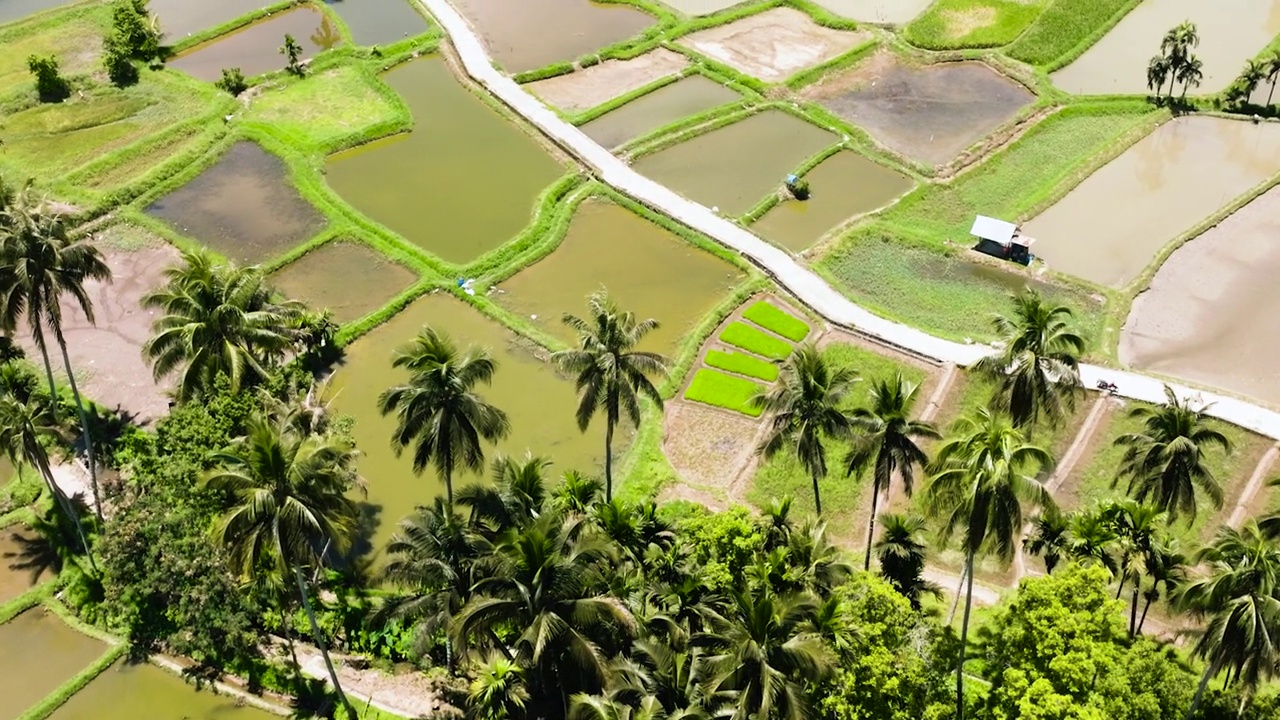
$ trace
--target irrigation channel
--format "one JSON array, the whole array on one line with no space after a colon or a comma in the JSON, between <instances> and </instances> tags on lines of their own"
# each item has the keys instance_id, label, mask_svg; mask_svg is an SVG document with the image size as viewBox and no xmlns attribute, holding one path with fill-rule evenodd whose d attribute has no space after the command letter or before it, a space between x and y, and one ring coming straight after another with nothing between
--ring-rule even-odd
<instances>
[{"instance_id":1,"label":"irrigation channel","mask_svg":"<svg viewBox=\"0 0 1280 720\"><path fill-rule=\"evenodd\" d=\"M417 0L436 18L452 42L468 75L592 170L604 182L624 194L689 226L748 258L803 303L835 325L842 326L934 360L968 367L992 350L989 346L949 341L875 315L849 300L785 251L774 246L709 209L638 173L582 131L564 120L495 67L475 31L448 0ZM1171 383L1146 375L1092 365L1081 365L1081 381L1088 388L1103 380L1115 384L1122 397L1155 403L1164 401L1164 386L1168 383L1179 397L1193 397L1210 404L1207 414L1280 441L1280 413L1236 398Z\"/></svg>"}]
</instances>

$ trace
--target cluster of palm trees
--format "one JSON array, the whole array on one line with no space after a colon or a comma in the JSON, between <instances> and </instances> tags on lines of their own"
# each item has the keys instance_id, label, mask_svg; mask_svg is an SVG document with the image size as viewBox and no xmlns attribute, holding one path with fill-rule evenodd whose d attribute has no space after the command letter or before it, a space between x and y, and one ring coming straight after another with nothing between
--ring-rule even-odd
<instances>
[{"instance_id":1,"label":"cluster of palm trees","mask_svg":"<svg viewBox=\"0 0 1280 720\"><path fill-rule=\"evenodd\" d=\"M1263 60L1252 60L1247 61L1242 73L1227 91L1228 99L1236 104L1244 104L1248 102L1259 85L1265 81L1270 84L1267 99L1264 105L1270 106L1273 101L1276 83L1280 76L1280 51L1275 51Z\"/></svg>"},{"instance_id":2,"label":"cluster of palm trees","mask_svg":"<svg viewBox=\"0 0 1280 720\"><path fill-rule=\"evenodd\" d=\"M1203 79L1203 63L1192 51L1200 43L1196 25L1188 20L1169 30L1162 39L1159 54L1152 57L1147 67L1147 85L1158 97L1162 95L1165 82L1169 82L1168 96L1171 100L1175 86L1180 83L1183 85L1182 97L1192 87L1198 87Z\"/></svg>"}]
</instances>

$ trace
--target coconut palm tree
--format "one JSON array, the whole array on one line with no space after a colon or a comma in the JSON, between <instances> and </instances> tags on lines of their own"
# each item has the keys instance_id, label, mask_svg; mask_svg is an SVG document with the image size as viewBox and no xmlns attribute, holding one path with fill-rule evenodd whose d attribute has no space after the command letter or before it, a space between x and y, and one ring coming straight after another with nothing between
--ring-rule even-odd
<instances>
[{"instance_id":1,"label":"coconut palm tree","mask_svg":"<svg viewBox=\"0 0 1280 720\"><path fill-rule=\"evenodd\" d=\"M1271 85L1268 94L1267 105L1271 106L1277 82L1280 77L1280 51L1279 49L1266 58L1266 79Z\"/></svg>"},{"instance_id":2,"label":"coconut palm tree","mask_svg":"<svg viewBox=\"0 0 1280 720\"><path fill-rule=\"evenodd\" d=\"M734 590L725 612L711 615L711 624L720 641L719 653L708 660L710 675L708 686L715 692L734 692L736 697L731 714L725 714L733 720L807 720L814 716L806 697L806 686L826 678L833 669L834 659L816 634L807 629L818 608L818 602L807 593L778 596L768 589L758 587L750 591Z\"/></svg>"},{"instance_id":3,"label":"coconut palm tree","mask_svg":"<svg viewBox=\"0 0 1280 720\"><path fill-rule=\"evenodd\" d=\"M411 375L406 383L394 386L382 393L377 401L382 415L396 414L397 426L391 441L397 457L409 446L413 445L413 471L419 475L430 463L445 482L448 508L453 508L453 474L460 469L478 472L484 468L483 441L496 442L507 435L510 427L506 413L485 401L474 389L490 383L497 367L487 350L472 348L461 356L448 336L425 326L415 339L395 353L391 366L409 371Z\"/></svg>"},{"instance_id":4,"label":"coconut palm tree","mask_svg":"<svg viewBox=\"0 0 1280 720\"><path fill-rule=\"evenodd\" d=\"M143 346L143 354L152 363L154 376L159 379L178 371L175 394L180 401L198 398L210 389L218 375L226 375L233 389L261 381L269 375L270 369L291 351L294 341L294 326L303 311L297 302L275 303L259 269L219 264L207 250L185 251L180 265L166 270L166 284L143 297L143 306L164 313L153 324L153 337Z\"/></svg>"},{"instance_id":5,"label":"coconut palm tree","mask_svg":"<svg viewBox=\"0 0 1280 720\"><path fill-rule=\"evenodd\" d=\"M1069 542L1070 517L1055 507L1051 506L1041 510L1031 521L1031 532L1023 541L1024 550L1034 556L1042 556L1047 572L1051 574L1068 548Z\"/></svg>"},{"instance_id":6,"label":"coconut palm tree","mask_svg":"<svg viewBox=\"0 0 1280 720\"><path fill-rule=\"evenodd\" d=\"M1107 568L1113 575L1120 570L1114 553L1118 539L1115 525L1105 513L1103 506L1078 511L1070 516L1066 553L1074 560L1083 565L1096 565Z\"/></svg>"},{"instance_id":7,"label":"coconut palm tree","mask_svg":"<svg viewBox=\"0 0 1280 720\"><path fill-rule=\"evenodd\" d=\"M1191 87L1199 87L1203 78L1203 64L1201 60L1194 55L1189 55L1179 66L1176 71L1175 76L1176 81L1183 84L1182 98L1185 96Z\"/></svg>"},{"instance_id":8,"label":"coconut palm tree","mask_svg":"<svg viewBox=\"0 0 1280 720\"><path fill-rule=\"evenodd\" d=\"M894 513L886 513L883 518L881 536L875 545L879 566L880 575L911 603L913 609L919 610L921 606L920 599L924 594L941 595L941 588L923 577L927 546L922 539L926 526L925 518Z\"/></svg>"},{"instance_id":9,"label":"coconut palm tree","mask_svg":"<svg viewBox=\"0 0 1280 720\"><path fill-rule=\"evenodd\" d=\"M387 562L382 574L386 580L405 591L403 595L390 600L382 611L384 616L401 619L417 627L415 642L417 652L423 652L428 641L438 632L446 631L452 619L470 597L470 590L475 580L474 566L490 549L487 542L468 528L465 522L448 508L442 498L435 497L431 506L420 507L411 515L403 519L387 546ZM446 665L453 666L452 647L446 640Z\"/></svg>"},{"instance_id":10,"label":"coconut palm tree","mask_svg":"<svg viewBox=\"0 0 1280 720\"><path fill-rule=\"evenodd\" d=\"M25 464L33 468L39 473L55 502L75 527L81 547L89 561L91 569L96 573L96 564L79 515L72 502L63 492L54 479L48 454L44 444L49 440L58 438L61 430L46 398L34 396L23 399L11 396L0 397L0 448L14 467Z\"/></svg>"},{"instance_id":11,"label":"coconut palm tree","mask_svg":"<svg viewBox=\"0 0 1280 720\"><path fill-rule=\"evenodd\" d=\"M1157 545L1163 540L1162 531L1167 522L1166 514L1153 507L1141 504L1132 500L1125 500L1111 504L1104 513L1115 529L1118 541L1120 575L1117 596L1118 599L1127 580L1132 580L1132 591L1129 630L1131 638L1136 635L1137 623L1137 609L1143 577L1146 570L1151 564Z\"/></svg>"},{"instance_id":12,"label":"coconut palm tree","mask_svg":"<svg viewBox=\"0 0 1280 720\"><path fill-rule=\"evenodd\" d=\"M1194 654L1208 663L1186 718L1192 717L1211 678L1226 668L1241 687L1241 711L1261 683L1274 676L1280 663L1280 575L1280 549L1251 522L1240 529L1221 528L1212 544L1198 553L1198 562L1208 564L1209 575L1183 586L1176 596L1177 604L1197 617L1207 619L1208 623L1193 649Z\"/></svg>"},{"instance_id":13,"label":"coconut palm tree","mask_svg":"<svg viewBox=\"0 0 1280 720\"><path fill-rule=\"evenodd\" d=\"M1186 573L1187 558L1180 550L1178 541L1174 538L1164 538L1156 543L1147 559L1146 573L1153 583L1144 592L1144 606L1136 630L1136 634L1141 634L1150 606L1163 595L1169 598L1185 579Z\"/></svg>"},{"instance_id":14,"label":"coconut palm tree","mask_svg":"<svg viewBox=\"0 0 1280 720\"><path fill-rule=\"evenodd\" d=\"M1172 95L1174 85L1178 80L1178 74L1192 56L1191 50L1198 46L1199 41L1198 30L1195 24L1187 20L1166 32L1162 39L1160 49L1162 55L1167 61L1171 82L1169 94Z\"/></svg>"},{"instance_id":15,"label":"coconut palm tree","mask_svg":"<svg viewBox=\"0 0 1280 720\"><path fill-rule=\"evenodd\" d=\"M975 365L975 369L998 384L993 407L1009 414L1015 426L1033 428L1041 418L1056 422L1073 409L1080 388L1079 357L1085 346L1083 338L1071 329L1072 311L1066 306L1049 304L1035 291L1030 289L1014 297L1011 315L997 315L993 321L993 326L1003 345L999 353L985 357Z\"/></svg>"},{"instance_id":16,"label":"coconut palm tree","mask_svg":"<svg viewBox=\"0 0 1280 720\"><path fill-rule=\"evenodd\" d=\"M606 423L605 451L605 502L612 500L612 443L615 430L624 413L634 426L640 423L640 397L646 397L661 408L664 403L650 376L666 376L668 362L660 354L635 350L647 334L658 327L658 322L651 318L639 322L631 312L621 312L602 288L588 298L588 317L582 318L566 313L561 320L578 335L578 347L555 353L552 360L561 370L575 376L579 402L576 413L579 429L585 432L596 412L602 412Z\"/></svg>"},{"instance_id":17,"label":"coconut palm tree","mask_svg":"<svg viewBox=\"0 0 1280 720\"><path fill-rule=\"evenodd\" d=\"M751 398L750 403L768 413L768 424L765 437L755 452L768 459L789 448L793 450L797 459L812 478L816 513L822 514L819 481L827 475L826 453L823 444L824 438L843 438L850 434L851 421L841 406L857 376L851 368L829 366L826 359L811 342L796 348L785 362L776 386Z\"/></svg>"},{"instance_id":18,"label":"coconut palm tree","mask_svg":"<svg viewBox=\"0 0 1280 720\"><path fill-rule=\"evenodd\" d=\"M932 424L911 419L910 415L917 389L915 384L905 381L900 372L889 379L880 379L873 383L870 393L870 406L855 409L852 414L853 445L844 461L846 477L864 472L867 467L873 467L871 490L871 506L863 570L869 570L878 502L881 495L888 494L895 472L901 477L903 490L909 498L913 492L915 466L925 466L929 459L916 443L919 438L938 439L940 435Z\"/></svg>"},{"instance_id":19,"label":"coconut palm tree","mask_svg":"<svg viewBox=\"0 0 1280 720\"><path fill-rule=\"evenodd\" d=\"M526 453L522 461L500 454L491 464L492 483L472 484L459 491L458 503L471 509L471 523L491 537L512 528L525 526L539 516L551 497L543 475L552 462L545 458Z\"/></svg>"},{"instance_id":20,"label":"coconut palm tree","mask_svg":"<svg viewBox=\"0 0 1280 720\"><path fill-rule=\"evenodd\" d=\"M1242 100L1247 101L1256 90L1260 83L1267 77L1268 65L1265 61L1248 60L1238 80Z\"/></svg>"},{"instance_id":21,"label":"coconut palm tree","mask_svg":"<svg viewBox=\"0 0 1280 720\"><path fill-rule=\"evenodd\" d=\"M514 661L494 651L479 667L468 691L468 717L474 720L520 720L525 717L528 709L529 693L524 681L524 669Z\"/></svg>"},{"instance_id":22,"label":"coconut palm tree","mask_svg":"<svg viewBox=\"0 0 1280 720\"><path fill-rule=\"evenodd\" d=\"M1190 398L1180 400L1171 388L1165 385L1166 403L1155 407L1139 406L1129 411L1129 416L1143 421L1142 432L1124 434L1115 440L1115 445L1126 448L1113 487L1123 479L1128 479L1128 494L1140 503L1152 502L1160 511L1168 513L1170 522L1185 517L1190 524L1196 515L1199 496L1205 496L1217 509L1223 505L1223 491L1206 463L1206 454L1210 446L1216 446L1224 452L1231 450L1227 436L1209 426L1204 407L1194 408Z\"/></svg>"},{"instance_id":23,"label":"coconut palm tree","mask_svg":"<svg viewBox=\"0 0 1280 720\"><path fill-rule=\"evenodd\" d=\"M1163 91L1163 83L1170 77L1171 73L1170 61L1168 57L1164 55L1156 55L1151 58L1148 64L1146 79L1148 89L1153 91L1158 99Z\"/></svg>"},{"instance_id":24,"label":"coconut palm tree","mask_svg":"<svg viewBox=\"0 0 1280 720\"><path fill-rule=\"evenodd\" d=\"M636 631L636 621L623 603L612 597L597 594L592 590L601 573L600 564L609 558L609 546L589 534L574 536L559 515L548 512L529 525L508 530L494 548L493 554L484 560L486 573L472 588L473 597L454 618L449 632L455 647L461 652L478 643L493 645L525 669L534 706L556 718L567 712L563 699L576 692L599 693L609 676L609 654L600 646L627 641ZM498 631L516 633L510 648L498 638Z\"/></svg>"},{"instance_id":25,"label":"coconut palm tree","mask_svg":"<svg viewBox=\"0 0 1280 720\"><path fill-rule=\"evenodd\" d=\"M43 328L47 325L60 349L66 374L78 412L97 517L102 522L102 504L89 419L76 381L63 331L62 299L68 296L90 322L94 322L93 304L85 287L89 280L110 281L111 273L100 252L89 240L70 238L61 217L47 208L48 203L42 198L36 198L29 186L5 209L5 220L0 222L0 328L12 333L20 318L24 318L43 360L52 397L57 396Z\"/></svg>"},{"instance_id":26,"label":"coconut palm tree","mask_svg":"<svg viewBox=\"0 0 1280 720\"><path fill-rule=\"evenodd\" d=\"M304 435L260 416L250 419L246 435L230 450L213 455L214 467L202 477L203 485L227 497L229 505L212 531L217 542L227 548L235 570L246 580L266 567L282 578L294 575L299 599L308 616L314 640L323 656L332 684L349 717L357 717L343 691L311 606L304 569L322 566L326 550L341 554L348 548L358 524L356 506L346 494L357 480L352 468L356 451L348 441L332 436Z\"/></svg>"},{"instance_id":27,"label":"coconut palm tree","mask_svg":"<svg viewBox=\"0 0 1280 720\"><path fill-rule=\"evenodd\" d=\"M1052 458L1046 450L1027 443L1025 436L1007 417L983 407L958 421L952 436L941 445L933 464L933 473L927 491L927 508L943 521L941 538L944 543L958 532L963 546L967 581L965 610L962 623L960 657L957 672L957 719L964 716L963 668L971 610L975 559L980 554L990 554L1007 563L1012 559L1017 538L1024 523L1024 506L1043 509L1054 505L1052 497L1035 476L1052 465Z\"/></svg>"}]
</instances>

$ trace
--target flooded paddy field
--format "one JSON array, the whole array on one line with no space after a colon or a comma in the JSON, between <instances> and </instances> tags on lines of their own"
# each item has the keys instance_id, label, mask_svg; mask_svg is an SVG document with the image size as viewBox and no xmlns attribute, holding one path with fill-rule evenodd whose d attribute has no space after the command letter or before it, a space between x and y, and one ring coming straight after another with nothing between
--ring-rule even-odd
<instances>
[{"instance_id":1,"label":"flooded paddy field","mask_svg":"<svg viewBox=\"0 0 1280 720\"><path fill-rule=\"evenodd\" d=\"M574 59L635 36L654 23L656 18L633 7L592 2L587 0L455 0L454 5L478 33L496 62L507 72L518 73Z\"/></svg>"},{"instance_id":2,"label":"flooded paddy field","mask_svg":"<svg viewBox=\"0 0 1280 720\"><path fill-rule=\"evenodd\" d=\"M355 43L362 46L385 45L426 32L429 26L425 17L415 9L415 0L324 0L325 4L339 15L347 26Z\"/></svg>"},{"instance_id":3,"label":"flooded paddy field","mask_svg":"<svg viewBox=\"0 0 1280 720\"><path fill-rule=\"evenodd\" d=\"M1186 117L1169 121L1083 181L1055 205L1023 225L1024 232L1037 240L1032 250L1052 268L1100 284L1121 287L1138 277L1165 245L1276 172L1280 165L1280 124L1260 124L1207 117Z\"/></svg>"},{"instance_id":4,"label":"flooded paddy field","mask_svg":"<svg viewBox=\"0 0 1280 720\"><path fill-rule=\"evenodd\" d=\"M149 215L165 221L179 231L201 242L238 263L256 264L275 256L318 232L325 224L325 218L292 188L283 161L251 142L243 141L234 144L217 163L186 184L153 202L145 209Z\"/></svg>"},{"instance_id":5,"label":"flooded paddy field","mask_svg":"<svg viewBox=\"0 0 1280 720\"><path fill-rule=\"evenodd\" d=\"M0 717L15 718L102 655L106 648L103 643L77 632L52 613L37 605L0 626L0 649L22 648L27 652L0 652Z\"/></svg>"},{"instance_id":6,"label":"flooded paddy field","mask_svg":"<svg viewBox=\"0 0 1280 720\"><path fill-rule=\"evenodd\" d=\"M1149 0L1140 3L1101 39L1067 67L1052 74L1053 84L1072 94L1109 94L1118 93L1147 94L1146 69L1151 56L1159 54L1161 39L1168 30L1187 20L1197 25L1200 42L1193 52L1203 63L1202 83L1191 94L1219 93L1236 78L1245 62L1264 49L1280 31L1280 4L1272 0Z\"/></svg>"},{"instance_id":7,"label":"flooded paddy field","mask_svg":"<svg viewBox=\"0 0 1280 720\"><path fill-rule=\"evenodd\" d=\"M836 30L819 25L803 12L787 7L779 7L726 24L699 31L678 39L680 44L742 72L770 83L782 82L799 71L821 64L850 50L871 38L867 33Z\"/></svg>"},{"instance_id":8,"label":"flooded paddy field","mask_svg":"<svg viewBox=\"0 0 1280 720\"><path fill-rule=\"evenodd\" d=\"M331 156L326 163L326 179L334 190L357 209L426 250L450 262L466 263L512 239L529 223L538 194L562 174L563 168L539 143L463 87L440 57L428 57L409 62L385 74L384 80L405 100L416 122L411 132L380 140Z\"/></svg>"},{"instance_id":9,"label":"flooded paddy field","mask_svg":"<svg viewBox=\"0 0 1280 720\"><path fill-rule=\"evenodd\" d=\"M336 241L327 243L273 273L267 280L287 298L301 300L314 310L327 309L333 312L335 321L346 323L359 319L381 307L412 284L418 277L413 272L391 261L369 247L355 242Z\"/></svg>"},{"instance_id":10,"label":"flooded paddy field","mask_svg":"<svg viewBox=\"0 0 1280 720\"><path fill-rule=\"evenodd\" d=\"M582 126L582 131L605 148L616 148L632 140L685 117L740 100L741 96L732 90L702 75L692 75L645 95Z\"/></svg>"},{"instance_id":11,"label":"flooded paddy field","mask_svg":"<svg viewBox=\"0 0 1280 720\"><path fill-rule=\"evenodd\" d=\"M811 197L804 201L787 198L768 212L751 227L756 233L795 252L803 251L832 229L850 217L878 209L911 189L914 183L910 178L851 151L841 151L824 161L804 176L811 188Z\"/></svg>"},{"instance_id":12,"label":"flooded paddy field","mask_svg":"<svg viewBox=\"0 0 1280 720\"><path fill-rule=\"evenodd\" d=\"M782 184L787 176L817 152L839 141L836 135L780 110L768 110L636 160L632 165L637 171L709 207L716 207L724 215L736 216L745 212Z\"/></svg>"},{"instance_id":13,"label":"flooded paddy field","mask_svg":"<svg viewBox=\"0 0 1280 720\"><path fill-rule=\"evenodd\" d=\"M814 0L816 4L836 14L859 21L877 24L905 24L920 14L933 0Z\"/></svg>"},{"instance_id":14,"label":"flooded paddy field","mask_svg":"<svg viewBox=\"0 0 1280 720\"><path fill-rule=\"evenodd\" d=\"M223 68L239 67L246 78L272 71L285 69L286 60L279 51L285 34L291 34L303 49L302 59L309 59L342 43L342 38L336 27L326 14L316 8L304 5L250 25L242 29L200 45L168 62L169 66L183 71L201 80L212 82L220 78Z\"/></svg>"},{"instance_id":15,"label":"flooded paddy field","mask_svg":"<svg viewBox=\"0 0 1280 720\"><path fill-rule=\"evenodd\" d=\"M393 416L382 417L377 410L377 397L395 383L403 382L405 374L392 370L391 359L396 349L411 341L425 324L449 335L461 352L472 346L487 347L498 365L492 385L476 389L481 396L507 413L512 429L507 439L484 450L491 461L497 451L520 457L528 450L555 460L546 477L553 479L569 468L592 472L603 462L604 428L597 420L585 434L579 431L575 421L576 395L571 380L559 376L553 367L542 359L546 353L454 297L444 294L424 296L386 323L348 347L345 361L328 384L335 411L354 417L353 436L362 453L357 468L367 484L367 502L374 517L373 547L382 547L402 518L444 492L444 482L429 468L419 478L412 473L411 453L396 459L390 441L396 424ZM488 482L488 469L480 476L460 472L453 480L455 491L474 482ZM615 441L615 452L621 452L623 443Z\"/></svg>"},{"instance_id":16,"label":"flooded paddy field","mask_svg":"<svg viewBox=\"0 0 1280 720\"><path fill-rule=\"evenodd\" d=\"M980 62L965 62L918 66L907 64L891 53L881 51L847 71L830 77L804 91L804 95L849 122L865 129L881 144L909 158L934 165L945 163L1016 115L1019 109L1033 101L1035 96L1023 86L1006 78Z\"/></svg>"},{"instance_id":17,"label":"flooded paddy field","mask_svg":"<svg viewBox=\"0 0 1280 720\"><path fill-rule=\"evenodd\" d=\"M548 104L570 112L580 112L644 87L656 81L678 74L689 64L685 55L660 47L629 60L608 60L584 69L528 84L526 88Z\"/></svg>"},{"instance_id":18,"label":"flooded paddy field","mask_svg":"<svg viewBox=\"0 0 1280 720\"><path fill-rule=\"evenodd\" d=\"M744 278L743 273L714 255L691 246L673 234L622 207L607 201L588 201L579 206L563 241L551 254L503 282L494 300L570 343L577 337L561 320L564 313L584 316L587 296L605 286L619 306L643 319L653 317L661 326L647 336L642 348L670 355L692 327Z\"/></svg>"},{"instance_id":19,"label":"flooded paddy field","mask_svg":"<svg viewBox=\"0 0 1280 720\"><path fill-rule=\"evenodd\" d=\"M17 21L31 15L71 4L76 0L0 0L0 24Z\"/></svg>"},{"instance_id":20,"label":"flooded paddy field","mask_svg":"<svg viewBox=\"0 0 1280 720\"><path fill-rule=\"evenodd\" d=\"M135 720L146 717L150 720L274 720L279 716L245 704L237 698L216 694L211 688L197 689L172 673L146 663L132 664L122 660L109 668L73 696L50 716L51 720Z\"/></svg>"},{"instance_id":21,"label":"flooded paddy field","mask_svg":"<svg viewBox=\"0 0 1280 720\"><path fill-rule=\"evenodd\" d=\"M1280 272L1280 188L1273 188L1211 229L1174 251L1155 275L1149 288L1135 299L1120 339L1119 354L1122 362L1133 367L1231 391L1280 407L1280 379L1273 361L1280 347L1280 330L1275 321L1276 308L1280 306L1280 288L1275 281Z\"/></svg>"},{"instance_id":22,"label":"flooded paddy field","mask_svg":"<svg viewBox=\"0 0 1280 720\"><path fill-rule=\"evenodd\" d=\"M164 43L171 45L179 43L188 36L222 25L242 16L275 4L270 0L220 0L213 2L198 0L149 0L148 7L157 19ZM6 0L0 0L1 5Z\"/></svg>"},{"instance_id":23,"label":"flooded paddy field","mask_svg":"<svg viewBox=\"0 0 1280 720\"><path fill-rule=\"evenodd\" d=\"M10 526L0 530L0 605L16 598L43 582L54 579L56 575L45 561L48 556L43 543L35 532L23 526Z\"/></svg>"}]
</instances>

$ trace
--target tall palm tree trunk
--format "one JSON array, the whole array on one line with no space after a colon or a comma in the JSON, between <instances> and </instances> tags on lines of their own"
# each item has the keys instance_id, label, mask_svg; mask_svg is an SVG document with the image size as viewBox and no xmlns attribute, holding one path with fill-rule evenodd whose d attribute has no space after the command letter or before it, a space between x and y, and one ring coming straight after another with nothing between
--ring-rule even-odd
<instances>
[{"instance_id":1,"label":"tall palm tree trunk","mask_svg":"<svg viewBox=\"0 0 1280 720\"><path fill-rule=\"evenodd\" d=\"M84 403L75 380L66 343L62 333L60 327L54 326L55 339L59 345L70 386L77 408L87 456L87 461L94 501L94 509L100 528L104 522L100 490L96 472L96 462L88 416L85 410Z\"/></svg>"},{"instance_id":2,"label":"tall palm tree trunk","mask_svg":"<svg viewBox=\"0 0 1280 720\"><path fill-rule=\"evenodd\" d=\"M1218 666L1216 662L1212 662L1206 669L1199 683L1191 704L1185 716L1185 720L1190 720L1201 702L1208 683L1213 676L1217 674Z\"/></svg>"},{"instance_id":3,"label":"tall palm tree trunk","mask_svg":"<svg viewBox=\"0 0 1280 720\"><path fill-rule=\"evenodd\" d=\"M1268 95L1267 102L1267 106L1271 105L1276 86L1277 80L1277 75L1273 74L1267 79L1271 82L1271 86Z\"/></svg>"},{"instance_id":4,"label":"tall palm tree trunk","mask_svg":"<svg viewBox=\"0 0 1280 720\"><path fill-rule=\"evenodd\" d=\"M53 476L52 471L47 459L41 458L35 458L35 463L55 501L73 524L91 568L96 575L97 567L81 521L73 506L57 484Z\"/></svg>"},{"instance_id":5,"label":"tall palm tree trunk","mask_svg":"<svg viewBox=\"0 0 1280 720\"><path fill-rule=\"evenodd\" d=\"M817 472L812 473L812 480L816 514L820 517L822 514L822 509L820 496L819 479Z\"/></svg>"},{"instance_id":6,"label":"tall palm tree trunk","mask_svg":"<svg viewBox=\"0 0 1280 720\"><path fill-rule=\"evenodd\" d=\"M301 601L306 611L314 639L318 648L321 652L331 681L349 719L356 720L358 716L344 693L320 631L313 609L310 603L301 567L295 566L294 572Z\"/></svg>"},{"instance_id":7,"label":"tall palm tree trunk","mask_svg":"<svg viewBox=\"0 0 1280 720\"><path fill-rule=\"evenodd\" d=\"M37 347L40 351L48 383L51 400L51 407L56 420L58 413L57 390L50 359L47 350L47 345L44 338L43 331L38 322L31 322L33 338Z\"/></svg>"},{"instance_id":8,"label":"tall palm tree trunk","mask_svg":"<svg viewBox=\"0 0 1280 720\"><path fill-rule=\"evenodd\" d=\"M606 449L605 460L606 498L606 503L611 502L612 496L612 442L614 431L615 421L612 417L608 417L606 424L606 434L605 445Z\"/></svg>"},{"instance_id":9,"label":"tall palm tree trunk","mask_svg":"<svg viewBox=\"0 0 1280 720\"><path fill-rule=\"evenodd\" d=\"M1137 624L1136 624L1138 600L1140 593L1140 577L1135 573L1133 588L1133 595L1131 600L1131 604L1129 626L1129 633L1131 639L1135 637L1137 630Z\"/></svg>"},{"instance_id":10,"label":"tall palm tree trunk","mask_svg":"<svg viewBox=\"0 0 1280 720\"><path fill-rule=\"evenodd\" d=\"M946 625L950 625L953 621L956 613L958 609L960 600L963 595L963 591L966 579L968 575L968 565L962 566L962 572L958 582L952 605L947 617Z\"/></svg>"},{"instance_id":11,"label":"tall palm tree trunk","mask_svg":"<svg viewBox=\"0 0 1280 720\"><path fill-rule=\"evenodd\" d=\"M973 562L973 554L971 550L966 560L967 582L965 609L962 622L961 643L957 671L957 720L964 720L964 667L967 651L967 635L971 614L972 597L974 581Z\"/></svg>"},{"instance_id":12,"label":"tall palm tree trunk","mask_svg":"<svg viewBox=\"0 0 1280 720\"><path fill-rule=\"evenodd\" d=\"M1146 618L1153 601L1152 596L1145 597L1143 610L1137 626L1136 632L1140 634L1145 623Z\"/></svg>"},{"instance_id":13,"label":"tall palm tree trunk","mask_svg":"<svg viewBox=\"0 0 1280 720\"><path fill-rule=\"evenodd\" d=\"M1116 594L1114 599L1119 600L1122 594L1125 585L1129 578L1128 570L1122 573L1119 581Z\"/></svg>"},{"instance_id":14,"label":"tall palm tree trunk","mask_svg":"<svg viewBox=\"0 0 1280 720\"><path fill-rule=\"evenodd\" d=\"M872 494L871 513L869 518L867 540L864 561L864 571L869 571L869 567L871 556L879 494L873 483Z\"/></svg>"},{"instance_id":15,"label":"tall palm tree trunk","mask_svg":"<svg viewBox=\"0 0 1280 720\"><path fill-rule=\"evenodd\" d=\"M452 483L452 467L446 467L444 474L444 478L446 486L446 493L448 510L452 515L454 504L454 499Z\"/></svg>"}]
</instances>

